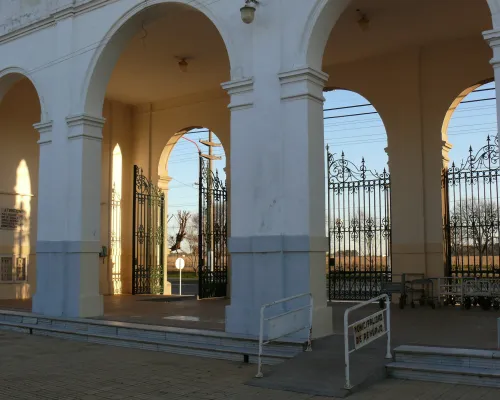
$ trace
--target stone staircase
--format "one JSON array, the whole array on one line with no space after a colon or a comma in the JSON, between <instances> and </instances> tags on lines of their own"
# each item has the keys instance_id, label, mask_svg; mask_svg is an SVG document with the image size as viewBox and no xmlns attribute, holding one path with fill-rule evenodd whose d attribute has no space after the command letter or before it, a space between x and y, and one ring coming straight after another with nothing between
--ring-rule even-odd
<instances>
[{"instance_id":1,"label":"stone staircase","mask_svg":"<svg viewBox=\"0 0 500 400\"><path fill-rule=\"evenodd\" d=\"M500 388L500 351L490 350L459 349L453 348L414 346L399 346L394 351L395 361L386 366L388 375L393 378L436 382Z\"/></svg>"},{"instance_id":2,"label":"stone staircase","mask_svg":"<svg viewBox=\"0 0 500 400\"><path fill-rule=\"evenodd\" d=\"M204 357L250 363L256 363L258 358L258 340L252 337L230 335L224 332L177 328L110 321L47 317L30 313L0 310L0 329L41 336L45 336L101 344L155 351ZM263 363L269 365L276 364L294 357L304 350L305 343L285 342L272 343L264 347Z\"/></svg>"}]
</instances>

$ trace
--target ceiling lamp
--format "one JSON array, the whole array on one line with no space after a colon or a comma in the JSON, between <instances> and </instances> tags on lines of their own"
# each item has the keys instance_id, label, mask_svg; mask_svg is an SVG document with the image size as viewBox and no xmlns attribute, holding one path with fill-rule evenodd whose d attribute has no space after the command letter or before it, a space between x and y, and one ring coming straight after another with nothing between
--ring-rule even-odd
<instances>
[{"instance_id":1,"label":"ceiling lamp","mask_svg":"<svg viewBox=\"0 0 500 400\"><path fill-rule=\"evenodd\" d=\"M360 17L359 21L358 19L358 24L363 31L367 31L369 28L370 21L368 17L359 9L355 10L357 11Z\"/></svg>"},{"instance_id":2,"label":"ceiling lamp","mask_svg":"<svg viewBox=\"0 0 500 400\"><path fill-rule=\"evenodd\" d=\"M184 57L176 57L179 61L178 60L178 65L181 72L186 73L188 70L188 63L186 58Z\"/></svg>"},{"instance_id":3,"label":"ceiling lamp","mask_svg":"<svg viewBox=\"0 0 500 400\"><path fill-rule=\"evenodd\" d=\"M246 24L250 24L254 21L256 9L256 6L259 4L259 0L245 0L245 6L244 6L240 9L242 21Z\"/></svg>"}]
</instances>

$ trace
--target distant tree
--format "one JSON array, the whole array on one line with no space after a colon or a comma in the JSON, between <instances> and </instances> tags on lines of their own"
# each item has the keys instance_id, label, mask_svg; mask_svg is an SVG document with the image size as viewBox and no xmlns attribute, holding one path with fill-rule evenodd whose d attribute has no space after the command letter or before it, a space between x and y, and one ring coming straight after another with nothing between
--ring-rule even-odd
<instances>
[{"instance_id":1,"label":"distant tree","mask_svg":"<svg viewBox=\"0 0 500 400\"><path fill-rule=\"evenodd\" d=\"M199 244L199 214L193 214L190 219L187 228L186 240L187 244L189 250L187 256L190 261L192 270L197 276L198 272Z\"/></svg>"},{"instance_id":2,"label":"distant tree","mask_svg":"<svg viewBox=\"0 0 500 400\"><path fill-rule=\"evenodd\" d=\"M188 211L184 211L178 210L176 217L177 222L179 227L176 236L169 236L169 244L171 244L170 251L174 252L181 250L181 245L187 234L187 226L189 219L190 221L191 213Z\"/></svg>"},{"instance_id":3,"label":"distant tree","mask_svg":"<svg viewBox=\"0 0 500 400\"><path fill-rule=\"evenodd\" d=\"M484 255L491 254L498 248L498 240L495 244L495 234L498 234L498 215L496 206L490 201L478 201L474 203L472 202L461 202L459 207L450 214L450 232L451 238L452 254L457 254L478 255L480 266L482 266Z\"/></svg>"}]
</instances>

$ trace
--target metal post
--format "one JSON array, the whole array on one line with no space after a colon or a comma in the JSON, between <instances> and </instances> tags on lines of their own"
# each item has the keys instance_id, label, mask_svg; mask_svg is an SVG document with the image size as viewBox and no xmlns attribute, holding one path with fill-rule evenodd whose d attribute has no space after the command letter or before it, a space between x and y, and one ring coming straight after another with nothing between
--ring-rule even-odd
<instances>
[{"instance_id":1,"label":"metal post","mask_svg":"<svg viewBox=\"0 0 500 400\"><path fill-rule=\"evenodd\" d=\"M163 230L160 234L161 234L160 239L160 243L158 247L159 255L159 265L161 269L161 278L158 278L160 283L162 286L161 294L165 295L165 289L166 283L165 274L167 273L168 265L165 265L165 250L164 246L165 240L165 234L164 234L166 226L165 221L165 194L162 192L160 196L160 217L159 222L160 220L161 225L160 225ZM158 237L158 231L157 233L157 239Z\"/></svg>"},{"instance_id":2,"label":"metal post","mask_svg":"<svg viewBox=\"0 0 500 400\"><path fill-rule=\"evenodd\" d=\"M391 348L391 318L390 313L391 315L390 307L391 305L389 296L385 295L388 297L385 300L386 311L387 317L387 324L386 328L387 334L387 346L386 359L392 359Z\"/></svg>"},{"instance_id":3,"label":"metal post","mask_svg":"<svg viewBox=\"0 0 500 400\"><path fill-rule=\"evenodd\" d=\"M327 192L327 210L328 214L327 218L328 240L328 301L332 301L332 290L331 267L331 260L332 256L331 249L331 204L330 181L330 177L329 154L330 154L329 150L329 146L327 144L326 149L326 167L327 169L326 174L327 182L326 186ZM333 256L335 257L335 253Z\"/></svg>"},{"instance_id":4,"label":"metal post","mask_svg":"<svg viewBox=\"0 0 500 400\"><path fill-rule=\"evenodd\" d=\"M263 377L262 368L262 362L261 360L263 351L263 347L264 325L264 313L265 307L261 307L260 314L260 322L259 339L259 343L258 364L258 371L256 375L256 378L261 378Z\"/></svg>"},{"instance_id":5,"label":"metal post","mask_svg":"<svg viewBox=\"0 0 500 400\"><path fill-rule=\"evenodd\" d=\"M203 265L204 261L203 252L203 163L203 159L201 155L201 151L199 151L199 188L198 219L198 287L198 298L203 298Z\"/></svg>"},{"instance_id":6,"label":"metal post","mask_svg":"<svg viewBox=\"0 0 500 400\"><path fill-rule=\"evenodd\" d=\"M344 314L344 343L345 365L345 384L344 388L348 390L352 388L352 386L350 382L350 370L349 357L348 326L348 314L347 310Z\"/></svg>"},{"instance_id":7,"label":"metal post","mask_svg":"<svg viewBox=\"0 0 500 400\"><path fill-rule=\"evenodd\" d=\"M209 234L208 237L208 259L210 270L212 273L214 269L214 252L213 229L213 209L214 211L213 202L213 183L212 179L213 175L213 152L211 144L209 147L209 161L207 182L208 190L208 208L207 213ZM213 141L213 132L209 129L209 142L212 143Z\"/></svg>"},{"instance_id":8,"label":"metal post","mask_svg":"<svg viewBox=\"0 0 500 400\"><path fill-rule=\"evenodd\" d=\"M137 180L139 169L137 165L134 166L133 194L133 214L132 218L133 222L132 243L132 293L133 295L137 294L136 276L137 262L136 240L137 218L136 212L137 204Z\"/></svg>"},{"instance_id":9,"label":"metal post","mask_svg":"<svg viewBox=\"0 0 500 400\"><path fill-rule=\"evenodd\" d=\"M305 351L307 352L311 352L312 350L312 334L313 322L313 318L314 300L312 294L310 294L310 309L309 322L310 326L308 339L307 346Z\"/></svg>"}]
</instances>

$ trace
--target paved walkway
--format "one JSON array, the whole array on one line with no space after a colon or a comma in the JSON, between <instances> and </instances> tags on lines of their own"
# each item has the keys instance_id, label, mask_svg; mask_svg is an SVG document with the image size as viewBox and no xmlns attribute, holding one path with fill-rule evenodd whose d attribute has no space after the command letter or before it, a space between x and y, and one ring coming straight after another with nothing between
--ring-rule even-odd
<instances>
[{"instance_id":1,"label":"paved walkway","mask_svg":"<svg viewBox=\"0 0 500 400\"><path fill-rule=\"evenodd\" d=\"M260 400L327 400L322 397L258 388L245 385L255 372L255 366L200 358L82 343L12 333L0 331L0 400L30 399L42 400L145 399L152 400L161 399L178 400L182 399L197 400L203 399ZM433 400L496 400L500 398L500 390L430 383L388 380L349 397L353 400L414 400L418 399Z\"/></svg>"},{"instance_id":2,"label":"paved walkway","mask_svg":"<svg viewBox=\"0 0 500 400\"><path fill-rule=\"evenodd\" d=\"M428 307L407 308L402 310L393 305L392 310L392 335L394 344L414 344L474 348L497 348L497 320L500 316L500 311L483 311L479 306L469 310L462 310L458 307L445 307L434 310ZM163 297L121 295L123 296L104 296L105 316L100 319L206 330L225 330L225 307L230 301L225 299L207 300L189 300L166 302ZM334 322L334 333L343 333L343 311L353 303L335 303L331 306ZM0 300L0 309L13 309L31 312L31 300ZM367 315L369 307L356 314L360 317ZM376 312L378 306L373 304L370 309Z\"/></svg>"},{"instance_id":3,"label":"paved walkway","mask_svg":"<svg viewBox=\"0 0 500 400\"><path fill-rule=\"evenodd\" d=\"M159 296L147 296L118 295L114 296L104 296L104 317L99 319L145 324L159 325L195 329L225 331L225 306L229 304L229 299L212 299L199 301L190 297L186 300L178 301L174 295L174 298ZM31 312L32 302L28 300L0 300L0 309L4 309L20 311Z\"/></svg>"}]
</instances>

